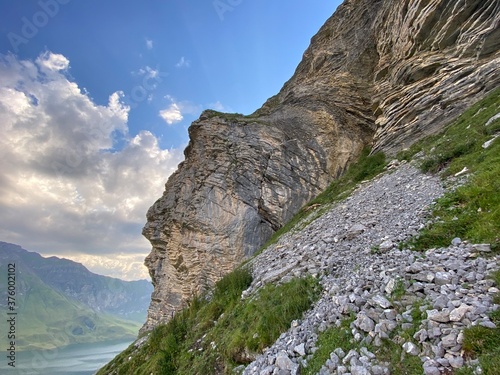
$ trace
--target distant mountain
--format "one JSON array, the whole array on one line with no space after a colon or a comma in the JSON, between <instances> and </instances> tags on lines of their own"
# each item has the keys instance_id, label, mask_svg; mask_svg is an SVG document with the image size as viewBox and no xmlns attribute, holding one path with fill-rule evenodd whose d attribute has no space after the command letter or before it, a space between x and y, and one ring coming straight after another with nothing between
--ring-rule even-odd
<instances>
[{"instance_id":1,"label":"distant mountain","mask_svg":"<svg viewBox=\"0 0 500 375\"><path fill-rule=\"evenodd\" d=\"M0 309L4 312L7 308L7 265L15 262L16 270L17 344L19 350L34 348L51 348L72 343L95 342L136 336L139 326L145 319L152 289L152 285L147 280L135 281L125 281L95 274L86 269L83 265L72 261L55 257L45 258L34 252L30 252L14 244L0 242L0 280ZM4 340L6 330L2 327L0 339Z\"/></svg>"}]
</instances>

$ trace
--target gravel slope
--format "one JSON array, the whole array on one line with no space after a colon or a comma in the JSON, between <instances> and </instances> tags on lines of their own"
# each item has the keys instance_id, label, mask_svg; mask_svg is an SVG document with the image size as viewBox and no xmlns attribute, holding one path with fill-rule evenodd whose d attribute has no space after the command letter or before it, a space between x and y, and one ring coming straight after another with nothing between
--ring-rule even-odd
<instances>
[{"instance_id":1,"label":"gravel slope","mask_svg":"<svg viewBox=\"0 0 500 375\"><path fill-rule=\"evenodd\" d=\"M406 354L421 357L424 374L437 374L465 365L461 350L464 327L479 324L488 327L495 327L486 314L499 307L491 301L498 290L487 277L490 272L498 268L499 257L483 258L490 246L469 244L456 239L448 248L430 250L425 253L398 250L397 244L415 235L425 224L430 204L445 192L439 177L424 175L410 164L402 164L371 181L363 184L345 200L335 205L326 213L299 232L287 234L252 261L254 282L242 296L247 297L264 285L271 282L282 282L309 274L319 277L324 290L322 297L300 321L294 321L290 329L242 372L246 374L296 374L300 372L299 365L307 366L307 361L316 350L317 333L339 323L347 316L355 313L356 319L351 325L353 338L360 349L346 353L339 349L333 351L321 370L320 374L389 374L388 363L381 362L366 346L379 347L390 334ZM417 328L413 326L411 312L419 301L425 305L421 308L426 317ZM398 334L410 328L417 331L412 340L405 340ZM392 291L399 286L406 289L405 295L397 299L391 298ZM473 362L468 365L478 366Z\"/></svg>"}]
</instances>

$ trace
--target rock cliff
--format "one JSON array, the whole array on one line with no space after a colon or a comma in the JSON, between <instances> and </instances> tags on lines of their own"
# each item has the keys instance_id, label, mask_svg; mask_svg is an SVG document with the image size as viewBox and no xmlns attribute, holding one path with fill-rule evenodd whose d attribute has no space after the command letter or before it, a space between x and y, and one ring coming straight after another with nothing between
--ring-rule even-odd
<instances>
[{"instance_id":1,"label":"rock cliff","mask_svg":"<svg viewBox=\"0 0 500 375\"><path fill-rule=\"evenodd\" d=\"M185 152L185 160L168 180L164 194L149 210L143 233L154 247L146 260L155 288L144 331L169 319L189 298L207 288L263 245L267 239L305 204L345 170L365 146L391 154L440 129L467 106L498 86L500 79L500 1L494 0L346 0L313 38L293 76L276 95L250 116L205 111L189 128L190 142Z\"/></svg>"}]
</instances>

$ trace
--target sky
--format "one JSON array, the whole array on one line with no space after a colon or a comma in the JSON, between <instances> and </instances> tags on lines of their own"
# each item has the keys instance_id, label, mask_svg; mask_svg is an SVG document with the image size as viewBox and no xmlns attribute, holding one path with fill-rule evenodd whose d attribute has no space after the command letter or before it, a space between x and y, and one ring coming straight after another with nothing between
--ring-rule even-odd
<instances>
[{"instance_id":1,"label":"sky","mask_svg":"<svg viewBox=\"0 0 500 375\"><path fill-rule=\"evenodd\" d=\"M168 177L183 159L183 151L189 141L187 128L206 109L249 114L257 109L291 77L312 37L332 14L341 1L335 0L290 0L286 1L252 0L142 0L51 0L15 1L0 1L0 193L0 241L18 244L31 251L68 258L82 263L95 272L128 280L149 278L143 262L152 247L141 234L147 210L162 194Z\"/></svg>"}]
</instances>

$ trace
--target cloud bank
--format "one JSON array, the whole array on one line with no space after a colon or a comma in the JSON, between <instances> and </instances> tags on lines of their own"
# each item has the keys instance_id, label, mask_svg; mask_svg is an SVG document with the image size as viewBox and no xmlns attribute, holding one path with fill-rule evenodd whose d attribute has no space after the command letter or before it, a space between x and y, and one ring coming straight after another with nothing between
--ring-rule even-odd
<instances>
[{"instance_id":1,"label":"cloud bank","mask_svg":"<svg viewBox=\"0 0 500 375\"><path fill-rule=\"evenodd\" d=\"M17 59L14 55L0 56L0 177L0 240L17 243L28 249L77 259L92 258L97 263L108 264L108 260L128 257L135 259L148 253L151 247L140 234L148 207L161 195L165 181L183 158L181 149L165 150L160 148L157 138L147 130L133 136L129 136L127 123L130 108L123 104L121 92L112 92L106 105L97 104L69 78L67 72L70 62L62 55L46 52L33 61ZM127 278L145 277L145 267L136 271L127 270Z\"/></svg>"}]
</instances>

